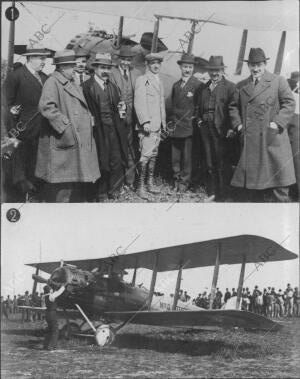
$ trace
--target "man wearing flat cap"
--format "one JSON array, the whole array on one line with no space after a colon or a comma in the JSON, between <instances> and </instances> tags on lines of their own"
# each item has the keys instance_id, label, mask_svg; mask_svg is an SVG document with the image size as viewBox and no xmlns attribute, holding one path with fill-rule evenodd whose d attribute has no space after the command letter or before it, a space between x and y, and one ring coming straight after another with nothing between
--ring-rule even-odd
<instances>
[{"instance_id":1,"label":"man wearing flat cap","mask_svg":"<svg viewBox=\"0 0 300 379\"><path fill-rule=\"evenodd\" d=\"M232 179L231 184L242 189L247 200L258 201L268 201L285 202L289 201L289 186L295 183L295 176L292 152L287 130L287 126L295 111L295 100L287 82L283 77L271 73L266 70L267 59L264 52L261 48L251 48L247 62L251 76L237 84L239 91L239 98L237 109L240 119L235 116L233 123L236 130L240 133L241 145L241 155Z\"/></svg>"},{"instance_id":2,"label":"man wearing flat cap","mask_svg":"<svg viewBox=\"0 0 300 379\"><path fill-rule=\"evenodd\" d=\"M200 88L196 96L197 100L195 114L199 128L202 144L204 150L207 173L207 189L208 195L218 201L224 201L228 195L228 189L231 177L231 165L230 152L232 149L233 140L234 136L232 118L234 122L234 117L231 113L232 106L237 102L238 93L235 84L225 79L224 72L225 67L222 56L211 56L207 67L210 79L204 86Z\"/></svg>"},{"instance_id":3,"label":"man wearing flat cap","mask_svg":"<svg viewBox=\"0 0 300 379\"><path fill-rule=\"evenodd\" d=\"M33 46L27 46L26 52L23 54L26 58L26 63L8 74L4 84L4 90L9 111L12 121L12 127L8 134L10 137L15 138L21 142L12 157L13 170L12 175L12 181L18 193L17 198L13 201L38 201L41 188L41 181L35 177L36 156L37 152L39 133L43 120L38 108L43 86L48 76L42 72L45 65L46 58L50 55L48 50L38 43Z\"/></svg>"},{"instance_id":4,"label":"man wearing flat cap","mask_svg":"<svg viewBox=\"0 0 300 379\"><path fill-rule=\"evenodd\" d=\"M39 104L40 113L49 121L42 129L40 135L36 171L36 176L48 183L45 193L45 200L49 202L76 202L87 201L90 191L89 187L99 179L100 175L96 146L93 134L93 119L80 86L76 85L73 80L76 63L74 50L57 51L54 57L55 70L45 84Z\"/></svg>"},{"instance_id":5,"label":"man wearing flat cap","mask_svg":"<svg viewBox=\"0 0 300 379\"><path fill-rule=\"evenodd\" d=\"M125 126L128 134L127 138L128 140L128 167L125 174L125 184L133 188L135 180L136 164L136 148L134 132L135 119L134 108L133 104L134 100L134 90L137 77L140 76L140 72L131 66L135 55L130 46L122 45L118 54L119 60L118 66L112 68L110 78L112 82L117 86L120 94L121 100L125 102L126 108Z\"/></svg>"},{"instance_id":6,"label":"man wearing flat cap","mask_svg":"<svg viewBox=\"0 0 300 379\"><path fill-rule=\"evenodd\" d=\"M172 88L171 99L172 103L171 120L174 131L172 135L172 165L175 188L178 190L183 192L187 190L190 185L192 168L192 146L193 126L195 107L195 95L201 85L201 82L193 76L195 60L194 56L183 53L181 59L177 62L180 68L182 77L179 81L175 82Z\"/></svg>"},{"instance_id":7,"label":"man wearing flat cap","mask_svg":"<svg viewBox=\"0 0 300 379\"><path fill-rule=\"evenodd\" d=\"M110 80L110 73L113 66L111 55L107 54L97 53L95 59L90 62L95 74L83 84L83 91L87 102L95 121L95 135L97 146L99 163L101 172L101 178L97 190L97 200L102 202L110 198L117 198L124 181L125 171L127 167L127 131L122 117L124 117L124 103L121 102L118 88Z\"/></svg>"},{"instance_id":8,"label":"man wearing flat cap","mask_svg":"<svg viewBox=\"0 0 300 379\"><path fill-rule=\"evenodd\" d=\"M147 177L147 188L149 192L156 194L160 192L154 187L154 172L158 153L158 149L161 137L161 129L166 130L166 122L165 103L162 83L159 77L159 73L163 57L158 53L151 53L145 56L146 62L146 73L137 78L135 88L134 105L138 123L137 127L139 135L140 145L140 155L139 180L137 192L140 197L144 199L148 199L148 195L145 186L145 181Z\"/></svg>"}]
</instances>

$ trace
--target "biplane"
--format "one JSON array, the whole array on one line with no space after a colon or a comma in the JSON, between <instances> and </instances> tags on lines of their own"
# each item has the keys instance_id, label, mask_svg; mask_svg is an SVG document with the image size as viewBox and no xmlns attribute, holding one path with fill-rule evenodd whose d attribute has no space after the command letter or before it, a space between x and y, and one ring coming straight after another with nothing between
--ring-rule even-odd
<instances>
[{"instance_id":1,"label":"biplane","mask_svg":"<svg viewBox=\"0 0 300 379\"><path fill-rule=\"evenodd\" d=\"M64 262L31 263L27 265L35 268L33 292L35 292L37 283L47 283L54 288L58 288L64 284L66 289L62 295L56 300L63 311L62 315L65 319L64 333L74 333L80 335L95 336L97 343L102 346L112 342L116 333L130 323L160 326L177 327L201 327L205 326L234 327L249 329L274 330L279 329L279 324L263 316L251 312L240 310L246 263L254 263L258 265L268 262L295 259L297 255L286 249L274 241L257 235L238 235L229 237L202 241L127 254L123 254L94 259L73 260ZM183 270L209 266L214 266L214 270L211 288L210 309L206 310L193 305L187 305L179 300L179 293ZM217 284L220 264L241 264L241 268L237 292L236 309L212 309ZM157 272L178 271L175 289L172 302L167 303L161 299L165 294L155 291ZM138 269L148 269L152 271L151 283L149 289L135 282ZM132 281L125 281L124 277L129 269L133 270ZM38 274L40 270L51 275L49 279L45 279ZM87 329L87 323L94 334L83 334ZM116 327L111 326L116 323Z\"/></svg>"}]
</instances>

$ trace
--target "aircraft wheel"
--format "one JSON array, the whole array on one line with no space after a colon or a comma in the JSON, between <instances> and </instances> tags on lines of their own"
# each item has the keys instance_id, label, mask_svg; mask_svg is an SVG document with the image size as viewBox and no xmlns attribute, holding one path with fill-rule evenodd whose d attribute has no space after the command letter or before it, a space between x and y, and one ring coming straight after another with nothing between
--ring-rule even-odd
<instances>
[{"instance_id":1,"label":"aircraft wheel","mask_svg":"<svg viewBox=\"0 0 300 379\"><path fill-rule=\"evenodd\" d=\"M97 329L95 333L95 338L98 345L98 346L103 347L112 343L115 337L115 333L113 329L110 325L106 324L104 324L97 328Z\"/></svg>"},{"instance_id":2,"label":"aircraft wheel","mask_svg":"<svg viewBox=\"0 0 300 379\"><path fill-rule=\"evenodd\" d=\"M80 328L77 323L73 322L69 322L69 325L67 322L61 330L60 333L60 337L63 339L69 340L71 338L74 333L79 333L81 332Z\"/></svg>"}]
</instances>

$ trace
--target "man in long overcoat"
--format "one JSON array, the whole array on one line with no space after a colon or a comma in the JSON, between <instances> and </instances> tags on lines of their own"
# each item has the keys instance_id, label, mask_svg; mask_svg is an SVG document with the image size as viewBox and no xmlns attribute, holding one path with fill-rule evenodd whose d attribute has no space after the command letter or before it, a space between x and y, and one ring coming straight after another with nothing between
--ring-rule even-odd
<instances>
[{"instance_id":1,"label":"man in long overcoat","mask_svg":"<svg viewBox=\"0 0 300 379\"><path fill-rule=\"evenodd\" d=\"M172 108L171 119L174 129L172 136L172 163L174 182L176 190L184 191L190 186L192 169L192 149L193 127L193 122L195 110L195 95L202 84L200 81L193 76L195 57L184 53L178 63L182 73L182 78L173 84L171 97L172 103Z\"/></svg>"},{"instance_id":2,"label":"man in long overcoat","mask_svg":"<svg viewBox=\"0 0 300 379\"><path fill-rule=\"evenodd\" d=\"M199 88L198 94L196 94L196 118L198 122L202 144L204 150L206 167L208 176L207 189L209 196L214 196L216 201L224 201L228 195L228 189L231 178L231 171L232 161L231 156L234 145L234 135L233 126L239 122L239 117L236 111L232 112L232 106L236 104L238 93L235 84L225 79L224 74L225 67L222 56L211 56L207 68L211 79L202 87Z\"/></svg>"},{"instance_id":3,"label":"man in long overcoat","mask_svg":"<svg viewBox=\"0 0 300 379\"><path fill-rule=\"evenodd\" d=\"M251 48L247 62L251 75L246 79L238 83L239 95L238 109L241 120L238 126L235 118L235 127L241 134L242 152L231 183L234 186L253 191L246 191L250 197L255 194L257 200L274 201L284 202L289 201L289 186L295 183L295 176L292 152L287 130L287 126L293 115L295 107L295 100L287 82L283 77L272 74L266 70L266 63L267 59L264 52L261 48Z\"/></svg>"},{"instance_id":4,"label":"man in long overcoat","mask_svg":"<svg viewBox=\"0 0 300 379\"><path fill-rule=\"evenodd\" d=\"M42 45L35 45L34 47L28 46L25 53L22 55L26 56L27 62L8 74L4 84L4 90L7 106L11 117L10 128L8 132L8 136L21 141L17 148L12 156L12 184L17 188L18 198L14 201L24 201L29 197L38 198L42 183L34 175L36 163L36 159L39 136L39 132L43 122L43 118L38 109L38 106L42 91L43 86L48 77L43 71L46 58L50 54Z\"/></svg>"},{"instance_id":5,"label":"man in long overcoat","mask_svg":"<svg viewBox=\"0 0 300 379\"><path fill-rule=\"evenodd\" d=\"M107 197L112 198L116 198L123 183L127 166L127 131L123 119L120 118L119 110L120 96L117 88L109 79L110 72L113 65L110 55L106 54L97 54L95 59L91 63L95 73L90 79L83 83L83 91L87 102L95 121L95 136L97 145L100 168L102 176L97 191L97 195L98 201L104 201Z\"/></svg>"},{"instance_id":6,"label":"man in long overcoat","mask_svg":"<svg viewBox=\"0 0 300 379\"><path fill-rule=\"evenodd\" d=\"M100 175L96 146L93 134L93 119L80 87L73 82L74 68L76 64L74 50L65 50L56 52L54 59L56 69L49 79L45 83L39 105L39 109L48 122L42 129L40 134L36 170L36 176L49 183L45 188L45 200L49 202L78 202L86 200L87 188L97 181Z\"/></svg>"},{"instance_id":7,"label":"man in long overcoat","mask_svg":"<svg viewBox=\"0 0 300 379\"><path fill-rule=\"evenodd\" d=\"M137 129L138 129L140 144L140 173L137 193L142 198L149 199L145 187L145 180L147 176L148 191L155 194L159 192L154 185L154 173L159 146L161 138L161 130L166 130L166 119L165 104L163 86L159 77L159 73L163 57L157 53L151 53L145 56L147 66L145 74L137 78L135 89L134 106L138 121Z\"/></svg>"},{"instance_id":8,"label":"man in long overcoat","mask_svg":"<svg viewBox=\"0 0 300 379\"><path fill-rule=\"evenodd\" d=\"M119 63L117 67L113 67L111 71L110 79L117 87L120 94L121 100L125 102L126 108L125 126L127 130L128 146L128 168L125 174L125 182L127 185L132 187L135 181L136 163L136 139L134 133L134 129L136 122L136 117L135 117L133 104L134 100L134 89L136 80L141 74L138 70L132 67L133 58L135 54L129 46L122 46L118 55L119 59Z\"/></svg>"}]
</instances>

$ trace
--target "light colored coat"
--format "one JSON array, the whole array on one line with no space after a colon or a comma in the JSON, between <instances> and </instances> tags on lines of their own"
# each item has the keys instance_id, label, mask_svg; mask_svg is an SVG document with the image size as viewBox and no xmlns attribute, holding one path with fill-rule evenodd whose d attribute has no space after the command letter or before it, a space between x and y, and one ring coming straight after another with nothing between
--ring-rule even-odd
<instances>
[{"instance_id":1,"label":"light colored coat","mask_svg":"<svg viewBox=\"0 0 300 379\"><path fill-rule=\"evenodd\" d=\"M36 176L50 183L79 182L94 182L100 177L100 173L95 142L93 134L93 124L92 117L87 104L80 87L66 79L61 73L55 71L44 85L39 105L40 112L48 121L41 131L38 150L36 169Z\"/></svg>"},{"instance_id":2,"label":"light colored coat","mask_svg":"<svg viewBox=\"0 0 300 379\"><path fill-rule=\"evenodd\" d=\"M139 76L136 80L134 101L134 105L136 114L138 121L138 125L137 129L142 129L142 127L145 123L150 122L150 131L155 132L159 131L162 125L164 129L166 126L166 119L165 104L163 86L161 82L156 80L153 74L147 71L145 75Z\"/></svg>"},{"instance_id":3,"label":"light colored coat","mask_svg":"<svg viewBox=\"0 0 300 379\"><path fill-rule=\"evenodd\" d=\"M295 102L291 91L287 82L283 77L272 74L266 71L255 87L251 76L238 84L239 94L239 102L237 105L243 127L241 134L242 150L240 158L231 183L234 186L260 190L263 189L288 186L295 183L295 176L291 146L287 131L287 126L293 115L295 107ZM271 122L275 122L278 126L280 130L276 130L269 127ZM235 118L235 127L239 123Z\"/></svg>"}]
</instances>

